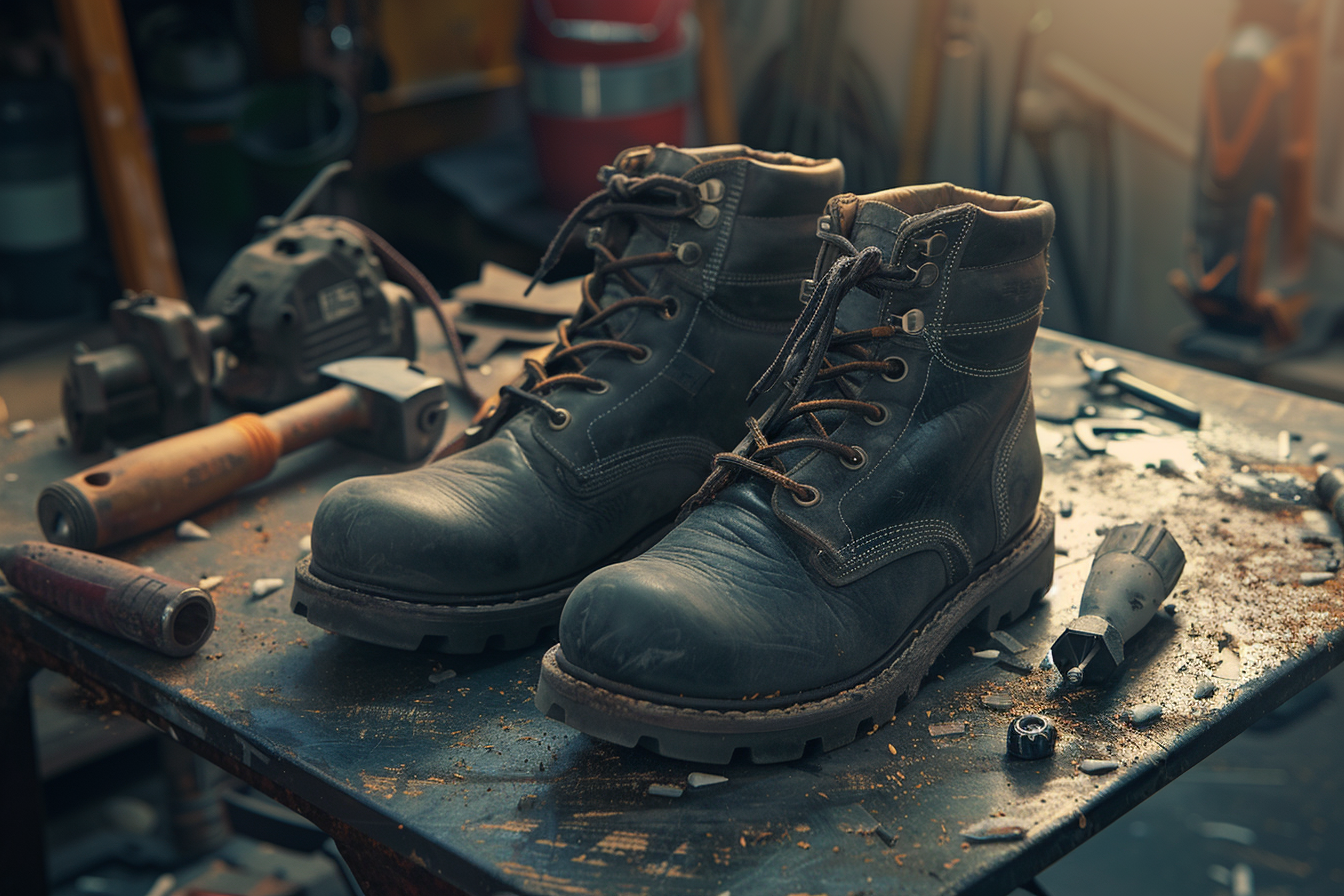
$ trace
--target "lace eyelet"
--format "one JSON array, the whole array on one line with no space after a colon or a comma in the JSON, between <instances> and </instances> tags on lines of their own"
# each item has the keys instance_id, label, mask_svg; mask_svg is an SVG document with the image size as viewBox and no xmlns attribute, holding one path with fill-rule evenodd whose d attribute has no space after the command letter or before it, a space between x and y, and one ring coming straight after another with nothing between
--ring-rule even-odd
<instances>
[{"instance_id":1,"label":"lace eyelet","mask_svg":"<svg viewBox=\"0 0 1344 896\"><path fill-rule=\"evenodd\" d=\"M717 222L720 216L720 211L716 206L707 204L701 207L693 216L692 218L699 227L706 230L712 228Z\"/></svg>"},{"instance_id":2,"label":"lace eyelet","mask_svg":"<svg viewBox=\"0 0 1344 896\"><path fill-rule=\"evenodd\" d=\"M874 417L864 415L863 419L868 425L875 426L880 426L886 423L890 417L889 413L884 405L876 405L880 412Z\"/></svg>"},{"instance_id":3,"label":"lace eyelet","mask_svg":"<svg viewBox=\"0 0 1344 896\"><path fill-rule=\"evenodd\" d=\"M677 246L675 253L678 260L683 264L688 266L692 266L699 262L703 254L702 248L698 243L688 241Z\"/></svg>"},{"instance_id":4,"label":"lace eyelet","mask_svg":"<svg viewBox=\"0 0 1344 896\"><path fill-rule=\"evenodd\" d=\"M570 423L572 419L572 415L568 410L561 408L557 408L555 416L548 416L548 424L550 428L557 431L565 429Z\"/></svg>"},{"instance_id":5,"label":"lace eyelet","mask_svg":"<svg viewBox=\"0 0 1344 896\"><path fill-rule=\"evenodd\" d=\"M635 364L645 364L652 356L652 350L646 345L638 344L634 346L642 352L637 355L633 353L628 355L630 361Z\"/></svg>"},{"instance_id":6,"label":"lace eyelet","mask_svg":"<svg viewBox=\"0 0 1344 896\"><path fill-rule=\"evenodd\" d=\"M700 183L698 190L700 197L704 202L711 203L717 203L722 199L725 193L725 186L722 180L715 178L712 178Z\"/></svg>"},{"instance_id":7,"label":"lace eyelet","mask_svg":"<svg viewBox=\"0 0 1344 896\"><path fill-rule=\"evenodd\" d=\"M920 265L917 269L912 265L908 267L913 273L913 285L917 288L926 288L934 284L938 279L940 272L938 265L933 262L929 261Z\"/></svg>"},{"instance_id":8,"label":"lace eyelet","mask_svg":"<svg viewBox=\"0 0 1344 896\"><path fill-rule=\"evenodd\" d=\"M670 321L676 318L680 312L681 304L675 297L670 296L666 296L661 299L664 303L664 307L661 312L662 317L666 320Z\"/></svg>"},{"instance_id":9,"label":"lace eyelet","mask_svg":"<svg viewBox=\"0 0 1344 896\"><path fill-rule=\"evenodd\" d=\"M924 313L921 309L915 308L893 318L893 323L898 323L905 334L914 335L923 331L926 321Z\"/></svg>"},{"instance_id":10,"label":"lace eyelet","mask_svg":"<svg viewBox=\"0 0 1344 896\"><path fill-rule=\"evenodd\" d=\"M883 379L889 382L899 382L905 378L909 370L908 366L904 360L897 356L889 356L883 359L883 363L888 365L889 368L894 368L896 364L899 364L898 372L892 372L884 371L881 375Z\"/></svg>"},{"instance_id":11,"label":"lace eyelet","mask_svg":"<svg viewBox=\"0 0 1344 896\"><path fill-rule=\"evenodd\" d=\"M822 496L820 490L813 486L806 485L802 487L810 496L805 498L801 497L796 493L790 490L790 494L796 504L803 507L808 507L813 506L820 502Z\"/></svg>"},{"instance_id":12,"label":"lace eyelet","mask_svg":"<svg viewBox=\"0 0 1344 896\"><path fill-rule=\"evenodd\" d=\"M912 242L920 248L921 254L927 257L936 257L942 255L948 244L948 238L945 232L939 231L925 238L912 240Z\"/></svg>"},{"instance_id":13,"label":"lace eyelet","mask_svg":"<svg viewBox=\"0 0 1344 896\"><path fill-rule=\"evenodd\" d=\"M857 470L862 468L868 463L868 457L865 451L857 445L851 446L857 457L853 459L842 457L840 459L842 465L851 470Z\"/></svg>"},{"instance_id":14,"label":"lace eyelet","mask_svg":"<svg viewBox=\"0 0 1344 896\"><path fill-rule=\"evenodd\" d=\"M598 385L589 385L585 390L591 394L598 395L604 394L610 391L611 385L609 382L604 381L600 381Z\"/></svg>"}]
</instances>

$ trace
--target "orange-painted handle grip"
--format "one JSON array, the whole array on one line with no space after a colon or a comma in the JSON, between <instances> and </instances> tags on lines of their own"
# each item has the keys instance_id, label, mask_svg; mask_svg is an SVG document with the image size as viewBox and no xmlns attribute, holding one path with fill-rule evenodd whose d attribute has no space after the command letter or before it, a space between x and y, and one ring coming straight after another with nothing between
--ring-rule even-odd
<instances>
[{"instance_id":1,"label":"orange-painted handle grip","mask_svg":"<svg viewBox=\"0 0 1344 896\"><path fill-rule=\"evenodd\" d=\"M128 452L47 487L38 498L38 518L48 541L90 551L170 524L270 474L282 451L282 439L256 414L240 414L221 423L162 440Z\"/></svg>"}]
</instances>

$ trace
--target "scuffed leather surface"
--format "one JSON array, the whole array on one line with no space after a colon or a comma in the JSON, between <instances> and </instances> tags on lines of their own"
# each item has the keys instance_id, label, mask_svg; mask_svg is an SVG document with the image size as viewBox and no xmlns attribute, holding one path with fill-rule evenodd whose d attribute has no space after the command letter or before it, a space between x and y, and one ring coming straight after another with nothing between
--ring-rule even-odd
<instances>
[{"instance_id":1,"label":"scuffed leather surface","mask_svg":"<svg viewBox=\"0 0 1344 896\"><path fill-rule=\"evenodd\" d=\"M860 198L849 234L857 246L878 245L885 259L917 267L926 260L914 242L940 232L947 237L946 250L934 258L940 277L922 289L854 290L842 302L836 324L842 331L882 326L915 307L925 312L926 329L868 344L877 358L900 357L909 371L898 383L865 371L851 375L861 399L882 405L888 418L876 427L849 413L821 415L836 441L861 447L869 458L863 469L851 470L830 452L800 450L781 456L791 478L821 491L820 503L801 507L787 490L756 479L734 484L694 512L642 557L595 572L574 589L561 619L560 640L566 660L580 669L633 688L688 697L737 699L826 688L857 674L889 652L933 602L1019 536L1037 511L1042 468L1030 400L1028 362L1046 285L1044 260L1054 213L1046 203L998 198L981 208L974 194L944 185L912 205L913 217L881 200L919 194L917 188ZM840 203L841 222L854 203ZM971 253L981 264L963 268Z\"/></svg>"},{"instance_id":2,"label":"scuffed leather surface","mask_svg":"<svg viewBox=\"0 0 1344 896\"><path fill-rule=\"evenodd\" d=\"M842 171L836 160L787 165L787 157L730 147L685 151L660 145L638 162L700 183L714 175L726 182L720 217L711 228L678 221L669 239L654 244L648 231L636 229L626 248L635 253L658 251L693 238L706 250L696 264L649 266L649 295L676 297L679 310L670 320L654 310L626 311L611 320L608 336L648 348L648 359L636 364L625 351L607 351L587 356L584 373L610 385L601 395L571 385L554 391L547 399L573 416L568 426L556 431L540 409L524 407L484 441L419 470L343 483L326 496L314 521L312 570L317 575L386 596L440 603L481 603L566 586L638 539L646 529L671 518L707 475L712 454L736 444L748 413L747 391L777 349L797 309L798 281L807 274L815 249L815 221L827 198L839 189ZM737 221L732 197L766 204L778 216ZM763 190L780 192L768 202L755 195Z\"/></svg>"},{"instance_id":3,"label":"scuffed leather surface","mask_svg":"<svg viewBox=\"0 0 1344 896\"><path fill-rule=\"evenodd\" d=\"M942 578L942 560L927 552L918 553L853 587L833 590L815 574L807 560L806 544L779 526L760 486L754 484L741 486L695 512L641 557L591 573L572 593L561 619L560 640L567 661L580 668L619 683L656 692L707 698L736 698L794 693L840 680L872 663L892 646L891 632L905 632L923 606L911 583Z\"/></svg>"}]
</instances>

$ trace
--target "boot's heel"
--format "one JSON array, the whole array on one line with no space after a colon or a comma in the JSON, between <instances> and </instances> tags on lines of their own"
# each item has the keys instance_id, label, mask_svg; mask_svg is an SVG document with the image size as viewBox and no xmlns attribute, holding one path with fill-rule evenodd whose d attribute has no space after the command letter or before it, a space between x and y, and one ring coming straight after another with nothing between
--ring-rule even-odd
<instances>
[{"instance_id":1,"label":"boot's heel","mask_svg":"<svg viewBox=\"0 0 1344 896\"><path fill-rule=\"evenodd\" d=\"M1002 580L984 600L983 607L972 620L970 625L980 631L988 632L1005 627L1024 615L1043 598L1052 583L1054 566L1054 517L1050 510L1042 506L1035 521L1022 542L1000 565L1006 568Z\"/></svg>"}]
</instances>

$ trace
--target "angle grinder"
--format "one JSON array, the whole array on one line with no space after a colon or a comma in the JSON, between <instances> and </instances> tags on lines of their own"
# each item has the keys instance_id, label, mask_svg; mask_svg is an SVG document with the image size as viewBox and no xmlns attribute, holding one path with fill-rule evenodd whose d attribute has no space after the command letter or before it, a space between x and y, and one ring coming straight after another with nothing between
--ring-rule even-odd
<instances>
[{"instance_id":1,"label":"angle grinder","mask_svg":"<svg viewBox=\"0 0 1344 896\"><path fill-rule=\"evenodd\" d=\"M358 222L336 216L300 216L332 178L351 166L337 161L319 173L282 216L261 219L258 237L233 257L210 288L201 314L180 299L145 293L130 295L110 306L110 320L120 342L97 352L78 347L68 366L62 389L62 408L73 446L80 451L97 451L108 438L126 441L177 434L209 423L212 386L232 406L260 411L285 405L320 391L322 365L353 356L397 356L414 359L417 351L413 314L416 300L432 307L445 334L463 386L467 388L457 333L442 312L438 294L424 276L373 231Z\"/></svg>"}]
</instances>

